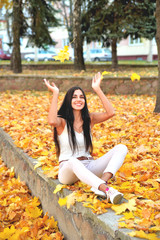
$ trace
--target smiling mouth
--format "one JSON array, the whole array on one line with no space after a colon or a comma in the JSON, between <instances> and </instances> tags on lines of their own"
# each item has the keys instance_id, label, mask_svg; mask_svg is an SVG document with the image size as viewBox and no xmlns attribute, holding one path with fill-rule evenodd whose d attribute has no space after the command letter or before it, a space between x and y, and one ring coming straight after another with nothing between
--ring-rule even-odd
<instances>
[{"instance_id":1,"label":"smiling mouth","mask_svg":"<svg viewBox=\"0 0 160 240\"><path fill-rule=\"evenodd\" d=\"M77 106L82 106L82 104L74 104Z\"/></svg>"}]
</instances>

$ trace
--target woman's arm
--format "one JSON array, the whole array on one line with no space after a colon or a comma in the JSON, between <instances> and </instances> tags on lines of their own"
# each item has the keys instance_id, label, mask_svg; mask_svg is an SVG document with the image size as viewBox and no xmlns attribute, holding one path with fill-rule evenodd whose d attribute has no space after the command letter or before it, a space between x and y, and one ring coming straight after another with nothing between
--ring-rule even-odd
<instances>
[{"instance_id":1,"label":"woman's arm","mask_svg":"<svg viewBox=\"0 0 160 240\"><path fill-rule=\"evenodd\" d=\"M101 113L91 113L91 124L93 125L97 123L99 123L105 121L110 118L114 116L115 114L114 108L101 89L100 86L102 78L102 77L99 71L93 78L92 81L92 87L95 92L99 97L102 103L105 110L105 112Z\"/></svg>"},{"instance_id":2,"label":"woman's arm","mask_svg":"<svg viewBox=\"0 0 160 240\"><path fill-rule=\"evenodd\" d=\"M58 102L59 90L54 83L50 84L50 82L45 79L44 78L44 82L50 91L52 91L53 95L53 96L49 112L48 116L48 120L49 124L53 126L54 127L60 127L62 124L62 119L57 116L57 108Z\"/></svg>"}]
</instances>

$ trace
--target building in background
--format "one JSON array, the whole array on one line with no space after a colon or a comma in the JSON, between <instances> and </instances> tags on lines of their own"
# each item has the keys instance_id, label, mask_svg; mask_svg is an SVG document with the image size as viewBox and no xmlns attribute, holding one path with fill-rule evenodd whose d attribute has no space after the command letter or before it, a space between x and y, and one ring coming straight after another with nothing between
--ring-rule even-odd
<instances>
[{"instance_id":1,"label":"building in background","mask_svg":"<svg viewBox=\"0 0 160 240\"><path fill-rule=\"evenodd\" d=\"M118 60L146 60L150 61L151 55L153 60L157 60L158 58L157 47L155 39L154 39L151 41L147 39L141 38L135 39L135 40L129 36L128 38L123 40L118 44L117 49Z\"/></svg>"},{"instance_id":2,"label":"building in background","mask_svg":"<svg viewBox=\"0 0 160 240\"><path fill-rule=\"evenodd\" d=\"M5 19L1 18L0 21L0 49L4 50L5 52L9 52L9 45L6 43L8 43L7 28Z\"/></svg>"}]
</instances>

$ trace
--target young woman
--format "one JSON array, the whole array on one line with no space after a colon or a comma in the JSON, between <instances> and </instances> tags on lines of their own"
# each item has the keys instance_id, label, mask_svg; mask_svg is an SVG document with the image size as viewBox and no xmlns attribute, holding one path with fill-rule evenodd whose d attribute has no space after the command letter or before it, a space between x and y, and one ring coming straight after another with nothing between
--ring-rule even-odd
<instances>
[{"instance_id":1,"label":"young woman","mask_svg":"<svg viewBox=\"0 0 160 240\"><path fill-rule=\"evenodd\" d=\"M73 87L69 89L64 98L64 100L57 114L57 106L59 90L54 83L50 84L45 78L44 81L49 90L53 91L53 96L48 118L49 124L54 127L54 138L57 149L57 154L60 162L58 178L62 184L72 184L79 180L93 187L90 189L96 194L107 198L112 204L119 204L123 196L124 195L107 184L108 180L113 177L122 164L127 153L127 146L120 144L116 146L103 156L95 160L91 157L92 149L92 144L91 129L95 124L103 122L114 116L114 109L100 87L101 80L102 78L100 73L97 73L92 80L92 88L99 97L102 102L105 112L101 113L89 113L87 106L86 97L84 91L79 87Z\"/></svg>"}]
</instances>

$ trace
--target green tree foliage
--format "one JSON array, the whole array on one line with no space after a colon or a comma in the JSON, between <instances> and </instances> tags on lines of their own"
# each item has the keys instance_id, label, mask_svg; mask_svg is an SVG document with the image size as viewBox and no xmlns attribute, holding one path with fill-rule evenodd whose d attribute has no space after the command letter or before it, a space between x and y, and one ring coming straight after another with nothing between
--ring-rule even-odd
<instances>
[{"instance_id":1,"label":"green tree foliage","mask_svg":"<svg viewBox=\"0 0 160 240\"><path fill-rule=\"evenodd\" d=\"M126 38L130 35L135 38L143 37L151 39L155 36L156 29L156 25L154 13L155 9L155 0L146 0L142 1L138 0L116 0L112 1L106 0L89 0L83 2L86 4L86 8L83 12L82 23L82 28L83 36L86 36L88 42L98 40L103 42L103 46L109 47L107 46L112 45L112 66L117 68L117 53L116 46L118 42L122 39Z\"/></svg>"},{"instance_id":2,"label":"green tree foliage","mask_svg":"<svg viewBox=\"0 0 160 240\"><path fill-rule=\"evenodd\" d=\"M58 12L54 9L53 4L56 0L23 0L25 1L19 0L3 0L3 4L0 6L8 9L9 7L12 15L13 22L12 26L13 44L13 48L11 62L11 69L16 73L20 73L22 70L21 64L20 49L20 37L27 36L29 37L29 42L38 47L46 48L49 45L55 45L55 43L52 39L49 32L49 27L55 27L59 25L58 21L54 15Z\"/></svg>"},{"instance_id":3,"label":"green tree foliage","mask_svg":"<svg viewBox=\"0 0 160 240\"><path fill-rule=\"evenodd\" d=\"M156 21L155 17L156 5L156 0L143 0L145 1L137 0L132 0L130 4L130 9L129 7L128 12L126 20L129 24L128 27L126 24L126 28L127 36L130 35L134 36L135 38L136 39L142 37L151 40L155 37L156 31Z\"/></svg>"},{"instance_id":4,"label":"green tree foliage","mask_svg":"<svg viewBox=\"0 0 160 240\"><path fill-rule=\"evenodd\" d=\"M28 8L29 22L32 24L28 24L28 30L29 28L28 34L30 41L31 42L38 47L42 47L44 48L49 45L54 45L56 44L52 39L49 32L49 27L54 27L58 26L58 21L55 16L55 15L57 12L53 7L51 3L54 1L38 0L26 0L26 1Z\"/></svg>"}]
</instances>

